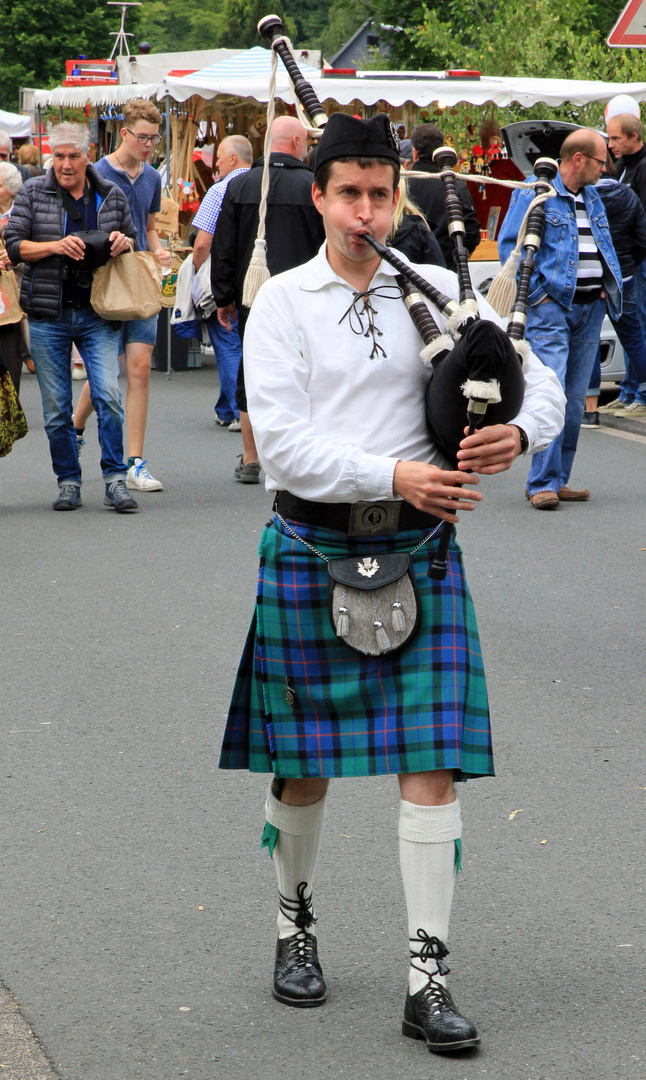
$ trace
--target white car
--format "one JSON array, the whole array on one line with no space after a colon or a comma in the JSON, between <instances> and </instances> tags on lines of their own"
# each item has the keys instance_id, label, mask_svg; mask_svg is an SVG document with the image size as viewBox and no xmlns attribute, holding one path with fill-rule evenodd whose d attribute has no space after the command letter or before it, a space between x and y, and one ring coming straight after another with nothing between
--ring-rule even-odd
<instances>
[{"instance_id":1,"label":"white car","mask_svg":"<svg viewBox=\"0 0 646 1080\"><path fill-rule=\"evenodd\" d=\"M532 174L535 160L542 156L558 158L560 147L567 134L577 129L580 125L551 121L524 121L508 125L502 129L506 149L509 156L526 177ZM601 338L601 380L620 383L625 374L625 359L623 349L607 314L602 325ZM474 287L486 296L492 280L500 269L495 241L483 240L471 256L469 266Z\"/></svg>"}]
</instances>

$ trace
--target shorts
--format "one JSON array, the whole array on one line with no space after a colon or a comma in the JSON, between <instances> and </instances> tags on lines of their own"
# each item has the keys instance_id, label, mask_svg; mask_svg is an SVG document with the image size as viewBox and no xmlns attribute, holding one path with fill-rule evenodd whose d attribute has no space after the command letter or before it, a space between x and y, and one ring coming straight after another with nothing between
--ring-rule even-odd
<instances>
[{"instance_id":1,"label":"shorts","mask_svg":"<svg viewBox=\"0 0 646 1080\"><path fill-rule=\"evenodd\" d=\"M119 348L119 354L125 353L125 346L130 343L141 343L154 346L157 339L158 314L142 319L136 319L126 322L120 323Z\"/></svg>"}]
</instances>

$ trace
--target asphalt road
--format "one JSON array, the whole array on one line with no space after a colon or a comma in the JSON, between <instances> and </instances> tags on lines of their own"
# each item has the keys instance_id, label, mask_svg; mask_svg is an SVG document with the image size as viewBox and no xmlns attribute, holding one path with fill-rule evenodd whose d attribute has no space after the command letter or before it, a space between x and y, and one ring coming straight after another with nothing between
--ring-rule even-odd
<instances>
[{"instance_id":1,"label":"asphalt road","mask_svg":"<svg viewBox=\"0 0 646 1080\"><path fill-rule=\"evenodd\" d=\"M212 367L167 378L154 374L147 448L151 472L165 483L165 492L141 496L141 512L127 517L104 509L92 423L85 457L84 507L71 515L50 512L55 490L35 379L25 375L22 396L32 431L0 465L0 529L2 533L2 696L0 704L0 979L13 996L0 1011L1 1080L20 1080L54 1076L69 1080L261 1080L307 1078L561 1080L646 1077L644 959L644 624L646 439L603 431L582 432L572 483L592 487L592 501L539 514L524 499L523 466L483 483L487 499L460 529L488 670L498 776L463 787L464 867L457 885L451 936L451 987L459 1004L479 1024L483 1049L469 1058L438 1058L399 1033L407 967L405 915L397 858L397 786L394 777L333 784L316 886L320 950L330 992L327 1007L303 1012L279 1006L270 996L276 908L274 870L259 845L266 778L216 770L230 689L253 604L257 542L271 502L263 489L234 484L231 473L241 438L213 425L216 375ZM16 1028L22 1022L22 1051L14 1053Z\"/></svg>"}]
</instances>

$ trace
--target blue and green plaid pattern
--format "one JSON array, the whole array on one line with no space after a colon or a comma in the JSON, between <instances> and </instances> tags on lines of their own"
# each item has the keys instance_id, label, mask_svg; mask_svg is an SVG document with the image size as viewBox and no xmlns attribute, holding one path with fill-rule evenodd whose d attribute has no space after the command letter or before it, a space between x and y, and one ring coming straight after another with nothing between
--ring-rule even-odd
<instances>
[{"instance_id":1,"label":"blue and green plaid pattern","mask_svg":"<svg viewBox=\"0 0 646 1080\"><path fill-rule=\"evenodd\" d=\"M328 572L326 563L310 552L274 519L262 534L256 611L247 639L232 698L219 767L271 773L283 778L343 777L453 769L461 779L494 773L486 686L474 609L463 573L460 548L452 541L449 551L449 571L445 582L432 581L427 572L438 536L412 558L423 609L420 631L402 652L382 657L367 657L354 652L334 635L328 616ZM297 533L331 559L411 550L425 535L418 531L398 534L395 538L350 541L338 533L289 521Z\"/></svg>"}]
</instances>

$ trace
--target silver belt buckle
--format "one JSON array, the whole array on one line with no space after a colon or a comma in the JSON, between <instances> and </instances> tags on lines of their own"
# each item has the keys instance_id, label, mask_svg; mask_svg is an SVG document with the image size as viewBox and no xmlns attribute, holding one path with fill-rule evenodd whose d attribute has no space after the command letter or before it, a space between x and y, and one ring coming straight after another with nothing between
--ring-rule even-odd
<instances>
[{"instance_id":1,"label":"silver belt buckle","mask_svg":"<svg viewBox=\"0 0 646 1080\"><path fill-rule=\"evenodd\" d=\"M391 536L396 534L398 530L401 502L394 500L390 501L369 502L365 501L352 504L348 528L348 536L358 537L376 535Z\"/></svg>"}]
</instances>

